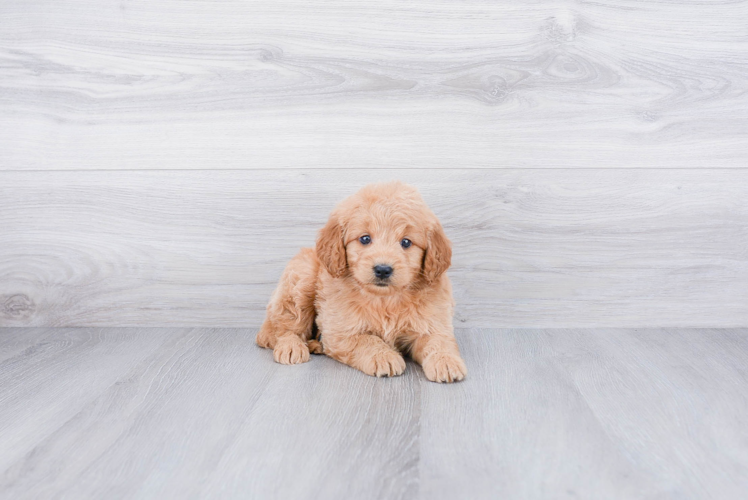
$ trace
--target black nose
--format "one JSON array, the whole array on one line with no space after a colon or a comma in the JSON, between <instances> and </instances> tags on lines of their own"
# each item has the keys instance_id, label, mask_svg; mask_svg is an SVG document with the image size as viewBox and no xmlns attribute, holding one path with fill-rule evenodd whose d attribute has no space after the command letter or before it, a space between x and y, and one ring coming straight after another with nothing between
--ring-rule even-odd
<instances>
[{"instance_id":1,"label":"black nose","mask_svg":"<svg viewBox=\"0 0 748 500\"><path fill-rule=\"evenodd\" d=\"M376 265L373 269L375 276L379 279L386 279L391 276L393 272L393 268L389 266L385 265Z\"/></svg>"}]
</instances>

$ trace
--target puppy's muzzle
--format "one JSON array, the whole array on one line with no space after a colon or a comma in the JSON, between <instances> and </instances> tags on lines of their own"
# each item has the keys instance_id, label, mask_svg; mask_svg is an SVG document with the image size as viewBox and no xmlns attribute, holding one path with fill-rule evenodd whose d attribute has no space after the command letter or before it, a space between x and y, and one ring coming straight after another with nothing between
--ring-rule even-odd
<instances>
[{"instance_id":1,"label":"puppy's muzzle","mask_svg":"<svg viewBox=\"0 0 748 500\"><path fill-rule=\"evenodd\" d=\"M387 286L387 282L393 273L393 269L391 266L385 265L380 264L373 267L373 272L376 278L377 284L379 286Z\"/></svg>"}]
</instances>

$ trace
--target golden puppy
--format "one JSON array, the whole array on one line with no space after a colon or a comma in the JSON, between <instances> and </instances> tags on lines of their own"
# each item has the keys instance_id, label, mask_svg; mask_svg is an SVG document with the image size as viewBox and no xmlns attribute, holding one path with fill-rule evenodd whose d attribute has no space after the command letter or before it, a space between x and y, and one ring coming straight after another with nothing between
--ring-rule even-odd
<instances>
[{"instance_id":1,"label":"golden puppy","mask_svg":"<svg viewBox=\"0 0 748 500\"><path fill-rule=\"evenodd\" d=\"M422 366L427 379L437 382L452 382L465 378L466 369L454 337L452 322L454 304L450 282L445 273L451 262L451 246L440 223L413 187L398 182L368 185L338 205L319 234L315 249L303 249L287 266L267 308L267 316L257 336L257 345L273 349L275 362L293 364L309 361L310 352L320 352L370 375L393 376L402 374L406 366L402 353L406 353Z\"/></svg>"}]
</instances>

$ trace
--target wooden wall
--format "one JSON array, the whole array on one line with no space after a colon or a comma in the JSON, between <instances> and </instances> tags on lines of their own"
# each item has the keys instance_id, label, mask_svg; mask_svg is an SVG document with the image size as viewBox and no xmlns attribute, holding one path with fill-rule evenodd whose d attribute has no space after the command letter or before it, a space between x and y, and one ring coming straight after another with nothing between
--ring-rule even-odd
<instances>
[{"instance_id":1,"label":"wooden wall","mask_svg":"<svg viewBox=\"0 0 748 500\"><path fill-rule=\"evenodd\" d=\"M396 179L416 184L446 227L456 249L451 275L458 303L456 325L481 327L684 326L724 327L748 324L748 2L598 1L381 1L79 1L4 2L0 13L0 326L259 326L265 304L286 261L302 246L310 246L334 203L369 182Z\"/></svg>"}]
</instances>

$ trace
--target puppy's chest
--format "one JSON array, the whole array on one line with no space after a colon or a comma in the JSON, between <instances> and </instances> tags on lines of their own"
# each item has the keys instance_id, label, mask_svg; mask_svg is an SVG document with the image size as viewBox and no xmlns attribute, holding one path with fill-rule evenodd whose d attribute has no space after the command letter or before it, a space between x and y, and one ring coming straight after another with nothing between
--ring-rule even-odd
<instances>
[{"instance_id":1,"label":"puppy's chest","mask_svg":"<svg viewBox=\"0 0 748 500\"><path fill-rule=\"evenodd\" d=\"M365 311L362 319L366 325L367 329L386 340L394 340L402 334L415 331L422 330L425 320L418 310L395 307L385 308L383 307Z\"/></svg>"}]
</instances>

